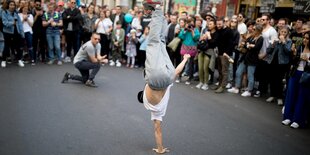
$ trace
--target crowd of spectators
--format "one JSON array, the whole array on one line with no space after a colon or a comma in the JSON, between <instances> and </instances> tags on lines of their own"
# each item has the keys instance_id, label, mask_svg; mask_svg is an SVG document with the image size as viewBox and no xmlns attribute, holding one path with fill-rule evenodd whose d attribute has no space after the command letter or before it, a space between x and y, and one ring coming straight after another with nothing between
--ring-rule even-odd
<instances>
[{"instance_id":1,"label":"crowd of spectators","mask_svg":"<svg viewBox=\"0 0 310 155\"><path fill-rule=\"evenodd\" d=\"M184 54L190 54L190 58L183 72L175 83L183 82L187 85L197 84L196 88L204 91L212 89L217 93L227 92L239 94L243 97L265 97L267 102L274 102L283 108L283 119L282 124L297 128L306 126L309 121L310 107L310 87L300 83L300 79L303 73L309 72L310 44L309 40L310 30L310 22L300 17L295 21L290 21L286 18L274 19L268 14L262 14L258 19L248 19L242 12L231 17L217 17L209 12L194 15L190 15L186 12L177 12L165 15L168 22L166 37L161 39L167 43L167 50L171 60L176 67ZM148 25L151 20L151 11L140 8L136 6L125 14L121 5L111 9L93 4L87 4L76 5L76 0L70 0L66 3L60 1L53 3L42 4L40 0L10 0L2 3L1 11L0 38L1 67L5 68L9 64L16 62L20 67L24 67L25 63L32 65L42 62L50 65L54 64L61 65L65 63L70 63L82 44L88 41L93 32L100 33L101 55L107 55L110 66L120 67L124 65L129 68L143 68L145 60L145 51L147 47L149 29ZM177 48L171 48L170 44Z\"/></svg>"}]
</instances>

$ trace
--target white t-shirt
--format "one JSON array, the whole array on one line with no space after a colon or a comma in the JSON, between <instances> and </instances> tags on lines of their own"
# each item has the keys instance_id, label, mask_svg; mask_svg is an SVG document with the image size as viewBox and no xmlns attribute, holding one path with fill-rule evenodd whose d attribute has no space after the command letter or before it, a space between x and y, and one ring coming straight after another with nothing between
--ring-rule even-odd
<instances>
[{"instance_id":1,"label":"white t-shirt","mask_svg":"<svg viewBox=\"0 0 310 155\"><path fill-rule=\"evenodd\" d=\"M119 21L120 17L120 15L115 15L115 17L113 25L113 29L116 29L117 23L116 25L117 21Z\"/></svg>"},{"instance_id":2,"label":"white t-shirt","mask_svg":"<svg viewBox=\"0 0 310 155\"><path fill-rule=\"evenodd\" d=\"M28 32L30 32L32 34L33 33L32 28L29 24L28 22L23 20L23 14L21 13L19 13L19 16L23 24L23 29L25 33ZM30 14L28 14L28 20L33 23L34 20L32 15Z\"/></svg>"},{"instance_id":3,"label":"white t-shirt","mask_svg":"<svg viewBox=\"0 0 310 155\"><path fill-rule=\"evenodd\" d=\"M268 48L272 41L277 40L278 40L278 34L276 30L272 27L270 26L268 30L264 32L262 32L262 35L264 39L262 47L260 51L260 53L266 53L267 48Z\"/></svg>"},{"instance_id":4,"label":"white t-shirt","mask_svg":"<svg viewBox=\"0 0 310 155\"><path fill-rule=\"evenodd\" d=\"M245 23L239 23L237 28L240 35L242 35L246 33L247 31L247 27Z\"/></svg>"},{"instance_id":5,"label":"white t-shirt","mask_svg":"<svg viewBox=\"0 0 310 155\"><path fill-rule=\"evenodd\" d=\"M170 89L173 85L174 84L170 84L167 88L165 93L162 99L157 105L153 105L149 103L146 97L145 91L144 90L143 98L143 102L146 109L151 111L151 120L155 120L162 121L162 117L165 116L166 111L170 95Z\"/></svg>"},{"instance_id":6,"label":"white t-shirt","mask_svg":"<svg viewBox=\"0 0 310 155\"><path fill-rule=\"evenodd\" d=\"M131 24L134 29L139 29L137 28L141 27L141 23L139 18L135 17L132 22L132 24Z\"/></svg>"},{"instance_id":7,"label":"white t-shirt","mask_svg":"<svg viewBox=\"0 0 310 155\"><path fill-rule=\"evenodd\" d=\"M112 25L113 24L111 20L109 19L111 18L106 18L102 21L99 20L101 19L97 19L95 22L96 25L98 22L99 22L96 32L100 34L106 34L106 30L107 32Z\"/></svg>"},{"instance_id":8,"label":"white t-shirt","mask_svg":"<svg viewBox=\"0 0 310 155\"><path fill-rule=\"evenodd\" d=\"M307 64L307 62L305 61L300 61L300 62L297 69L299 71L304 71L304 69ZM307 57L310 57L310 53L303 53L307 55Z\"/></svg>"}]
</instances>

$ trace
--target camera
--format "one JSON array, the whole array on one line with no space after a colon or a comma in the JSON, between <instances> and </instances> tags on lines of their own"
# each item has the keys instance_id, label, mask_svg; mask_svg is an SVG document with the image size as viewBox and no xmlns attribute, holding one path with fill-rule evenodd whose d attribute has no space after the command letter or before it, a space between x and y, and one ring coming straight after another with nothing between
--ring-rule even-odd
<instances>
[{"instance_id":1,"label":"camera","mask_svg":"<svg viewBox=\"0 0 310 155\"><path fill-rule=\"evenodd\" d=\"M190 24L189 24L187 28L188 29L193 29L194 27L194 25Z\"/></svg>"}]
</instances>

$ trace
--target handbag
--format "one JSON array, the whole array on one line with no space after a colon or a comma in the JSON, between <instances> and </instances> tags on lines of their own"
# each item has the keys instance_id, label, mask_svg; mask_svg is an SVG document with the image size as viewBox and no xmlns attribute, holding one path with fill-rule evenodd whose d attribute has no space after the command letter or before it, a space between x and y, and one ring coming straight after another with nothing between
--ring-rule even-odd
<instances>
[{"instance_id":1,"label":"handbag","mask_svg":"<svg viewBox=\"0 0 310 155\"><path fill-rule=\"evenodd\" d=\"M310 74L308 66L308 62L307 61L306 66L304 72L303 72L299 81L300 84L307 87L310 87Z\"/></svg>"},{"instance_id":2,"label":"handbag","mask_svg":"<svg viewBox=\"0 0 310 155\"><path fill-rule=\"evenodd\" d=\"M168 47L174 52L175 52L177 48L181 41L182 40L178 37L176 37L168 44L167 48Z\"/></svg>"},{"instance_id":3,"label":"handbag","mask_svg":"<svg viewBox=\"0 0 310 155\"><path fill-rule=\"evenodd\" d=\"M205 40L200 40L197 45L198 50L204 52L206 52L209 47L208 42Z\"/></svg>"}]
</instances>

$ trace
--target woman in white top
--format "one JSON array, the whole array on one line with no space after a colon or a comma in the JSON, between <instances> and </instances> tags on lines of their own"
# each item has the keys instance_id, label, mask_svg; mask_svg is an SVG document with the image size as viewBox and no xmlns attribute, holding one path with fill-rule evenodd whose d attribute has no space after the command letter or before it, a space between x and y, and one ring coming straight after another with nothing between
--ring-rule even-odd
<instances>
[{"instance_id":1,"label":"woman in white top","mask_svg":"<svg viewBox=\"0 0 310 155\"><path fill-rule=\"evenodd\" d=\"M107 55L108 57L110 50L109 46L110 44L110 35L113 28L112 26L113 24L111 20L111 19L106 17L106 11L101 11L100 14L100 18L95 21L95 26L96 32L100 34L101 42L100 40L101 48L101 55Z\"/></svg>"},{"instance_id":2,"label":"woman in white top","mask_svg":"<svg viewBox=\"0 0 310 155\"><path fill-rule=\"evenodd\" d=\"M34 22L32 14L28 14L29 10L29 8L28 6L24 6L22 7L21 7L19 11L20 11L19 16L21 20L23 25L23 29L24 31L26 44L28 49L29 55L30 56L32 65L35 65L36 59L36 54L33 50L32 41L32 36L33 32L32 30L33 22Z\"/></svg>"},{"instance_id":3,"label":"woman in white top","mask_svg":"<svg viewBox=\"0 0 310 155\"><path fill-rule=\"evenodd\" d=\"M303 37L303 45L297 49L293 45L292 50L294 57L293 56L292 66L293 66L291 71L290 78L288 82L287 91L285 102L285 107L283 115L283 119L282 124L289 125L293 128L297 128L306 126L307 122L310 122L307 119L307 115L309 110L310 96L309 97L310 91L310 86L306 84L301 84L300 81L301 77L304 72L310 72L310 42L309 40L310 36L310 32L307 32Z\"/></svg>"}]
</instances>

